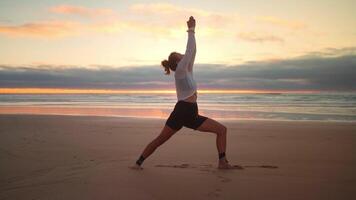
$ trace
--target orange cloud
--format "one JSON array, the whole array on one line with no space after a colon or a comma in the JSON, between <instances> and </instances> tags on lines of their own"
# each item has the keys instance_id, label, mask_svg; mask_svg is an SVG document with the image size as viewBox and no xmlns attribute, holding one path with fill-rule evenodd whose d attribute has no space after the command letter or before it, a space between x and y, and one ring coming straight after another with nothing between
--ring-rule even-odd
<instances>
[{"instance_id":1,"label":"orange cloud","mask_svg":"<svg viewBox=\"0 0 356 200\"><path fill-rule=\"evenodd\" d=\"M4 26L0 26L0 33L2 33L11 36L24 36L47 37L61 37L65 36L78 34L80 32L80 28L81 24L71 21L45 21L41 22L37 22L27 23L20 25Z\"/></svg>"},{"instance_id":2,"label":"orange cloud","mask_svg":"<svg viewBox=\"0 0 356 200\"><path fill-rule=\"evenodd\" d=\"M126 20L127 21L117 20L86 23L82 23L75 21L52 21L34 22L17 25L3 26L0 25L0 33L13 37L26 37L49 38L58 38L79 35L94 33L105 33L112 34L121 32L123 30L132 30L136 32L140 32L152 34L155 36L164 35L168 36L173 34L174 30L173 28L168 29L163 26L158 26L150 23L146 23L138 21Z\"/></svg>"},{"instance_id":3,"label":"orange cloud","mask_svg":"<svg viewBox=\"0 0 356 200\"><path fill-rule=\"evenodd\" d=\"M133 14L129 12L126 16L124 16L119 19L117 14L115 14L111 9L93 9L79 6L63 5L48 8L51 13L69 14L78 15L93 18L97 16L110 16L110 18L101 18L84 23L79 21L59 21L61 20L32 22L18 25L0 25L0 33L15 37L27 37L50 38L66 37L76 35L92 33L117 33L123 30L132 30L136 32L147 33L151 34L154 36L160 36L164 35L166 36L173 35L175 28L179 28L183 24L181 19L179 19L179 23L171 23L171 27L167 28L167 24L165 25L160 24L160 20L150 21L144 18L140 19L133 19Z\"/></svg>"},{"instance_id":4,"label":"orange cloud","mask_svg":"<svg viewBox=\"0 0 356 200\"><path fill-rule=\"evenodd\" d=\"M110 9L104 9L102 8L98 9L88 8L80 6L64 5L58 5L60 6L56 6L49 8L49 11L54 13L63 14L69 14L78 15L86 17L109 16L114 15L114 12Z\"/></svg>"},{"instance_id":5,"label":"orange cloud","mask_svg":"<svg viewBox=\"0 0 356 200\"><path fill-rule=\"evenodd\" d=\"M252 33L248 33L250 28L243 24L254 24L249 22L251 19L243 18L235 13L226 13L216 12L193 8L187 8L167 3L152 3L142 4L143 3L130 5L128 9L124 14L115 13L112 9L98 8L89 8L80 6L66 5L60 5L48 8L51 13L66 14L88 17L91 19L85 23L80 21L50 21L34 22L17 25L0 25L0 33L6 34L12 36L26 36L52 38L70 36L81 34L96 33L117 33L123 30L131 30L137 32L150 34L153 36L163 36L168 37L178 35L185 26L184 18L186 19L191 15L195 16L198 22L199 33L204 36L226 36L233 37L236 35L237 27L246 29L247 33L241 33L237 36L245 40L255 42L263 42L268 41L279 42L283 42L283 39L276 36L271 35ZM293 29L300 29L306 26L302 22L286 20L273 17L259 17L254 20L262 22ZM105 18L95 18L101 16Z\"/></svg>"}]
</instances>

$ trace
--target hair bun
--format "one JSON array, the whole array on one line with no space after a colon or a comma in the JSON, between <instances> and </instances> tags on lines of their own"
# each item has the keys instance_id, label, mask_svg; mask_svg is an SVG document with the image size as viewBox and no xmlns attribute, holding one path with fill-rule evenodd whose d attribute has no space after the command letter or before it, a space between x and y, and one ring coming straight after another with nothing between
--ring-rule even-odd
<instances>
[{"instance_id":1,"label":"hair bun","mask_svg":"<svg viewBox=\"0 0 356 200\"><path fill-rule=\"evenodd\" d=\"M164 60L161 62L162 66L167 67L169 67L169 61L168 60Z\"/></svg>"},{"instance_id":2,"label":"hair bun","mask_svg":"<svg viewBox=\"0 0 356 200\"><path fill-rule=\"evenodd\" d=\"M170 64L168 60L163 60L161 63L161 64L165 69L165 71L167 75L171 73L170 72L169 66Z\"/></svg>"}]
</instances>

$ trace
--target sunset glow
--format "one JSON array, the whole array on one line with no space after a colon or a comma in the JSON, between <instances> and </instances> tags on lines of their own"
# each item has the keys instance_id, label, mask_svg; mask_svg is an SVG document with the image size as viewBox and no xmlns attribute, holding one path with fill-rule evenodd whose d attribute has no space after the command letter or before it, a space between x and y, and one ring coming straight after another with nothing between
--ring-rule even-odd
<instances>
[{"instance_id":1,"label":"sunset glow","mask_svg":"<svg viewBox=\"0 0 356 200\"><path fill-rule=\"evenodd\" d=\"M211 0L179 1L116 1L112 0L91 2L81 0L77 1L25 1L0 1L0 64L17 65L21 64L70 65L107 65L120 66L157 64L172 51L184 51L185 45L185 20L191 15L195 16L197 23L196 33L199 53L196 62L201 63L213 63L236 64L253 60L278 59L302 55L309 52L322 50L326 48L342 48L356 45L355 26L356 15L352 8L356 8L355 1L344 0L338 1L327 0L299 1L297 6L293 1L272 0L267 4L260 1L254 1L228 0L223 3Z\"/></svg>"},{"instance_id":2,"label":"sunset glow","mask_svg":"<svg viewBox=\"0 0 356 200\"><path fill-rule=\"evenodd\" d=\"M174 93L173 73L165 77L161 63L173 51L184 53L187 43L186 20L191 16L195 17L197 24L195 30L197 52L194 65L194 72L200 93L286 93L290 92L305 93L324 91L349 92L355 91L356 21L356 1L348 0L324 0L302 1L281 0L259 1L227 0L223 2L212 0L153 1L146 0L130 1L118 1L114 0L98 1L71 0L65 1L33 1L8 0L0 2L0 87L3 94L40 93L110 93L114 94L131 93Z\"/></svg>"}]
</instances>

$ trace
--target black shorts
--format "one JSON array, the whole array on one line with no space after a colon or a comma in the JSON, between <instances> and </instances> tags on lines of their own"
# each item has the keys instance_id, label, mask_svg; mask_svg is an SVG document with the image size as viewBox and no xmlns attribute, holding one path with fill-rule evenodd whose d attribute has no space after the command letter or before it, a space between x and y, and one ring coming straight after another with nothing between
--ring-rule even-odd
<instances>
[{"instance_id":1,"label":"black shorts","mask_svg":"<svg viewBox=\"0 0 356 200\"><path fill-rule=\"evenodd\" d=\"M207 118L207 117L199 115L198 112L198 106L196 102L194 103L182 101L178 101L175 106L174 109L170 115L166 122L166 125L173 129L178 130L180 130L183 126L196 130Z\"/></svg>"}]
</instances>

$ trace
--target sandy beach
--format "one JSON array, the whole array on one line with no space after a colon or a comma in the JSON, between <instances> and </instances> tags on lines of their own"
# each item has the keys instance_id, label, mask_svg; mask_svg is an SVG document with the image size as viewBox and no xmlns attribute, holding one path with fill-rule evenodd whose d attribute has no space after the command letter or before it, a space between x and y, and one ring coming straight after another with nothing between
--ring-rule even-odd
<instances>
[{"instance_id":1,"label":"sandy beach","mask_svg":"<svg viewBox=\"0 0 356 200\"><path fill-rule=\"evenodd\" d=\"M148 142L157 135L166 121L161 119L150 119L72 116L24 115L0 115L0 199L163 199L313 199L356 199L356 159L355 155L356 141L356 124L335 122L249 121L228 121L222 122L228 127L228 146L227 155L230 163L245 166L245 170L234 170L224 171L216 169L217 157L214 135L191 130L184 128L174 136L145 161L142 172L127 168L132 165Z\"/></svg>"}]
</instances>

